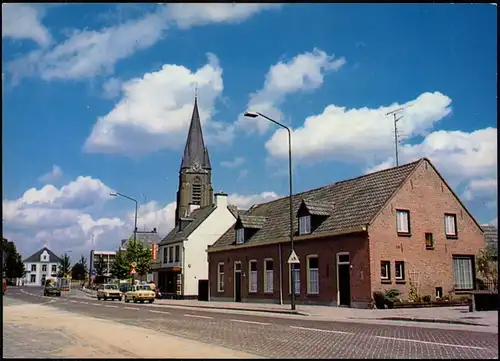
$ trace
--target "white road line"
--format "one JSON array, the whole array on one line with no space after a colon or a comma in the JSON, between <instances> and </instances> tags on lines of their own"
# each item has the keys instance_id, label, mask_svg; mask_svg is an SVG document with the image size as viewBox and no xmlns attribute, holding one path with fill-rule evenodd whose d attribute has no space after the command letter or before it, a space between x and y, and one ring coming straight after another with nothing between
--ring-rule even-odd
<instances>
[{"instance_id":1,"label":"white road line","mask_svg":"<svg viewBox=\"0 0 500 361\"><path fill-rule=\"evenodd\" d=\"M149 310L149 312L163 314L170 314L170 312L162 311L153 310Z\"/></svg>"},{"instance_id":2,"label":"white road line","mask_svg":"<svg viewBox=\"0 0 500 361\"><path fill-rule=\"evenodd\" d=\"M234 319L229 320L232 322L245 323L251 324L266 325L271 325L271 323L268 323L253 321L240 320Z\"/></svg>"},{"instance_id":3,"label":"white road line","mask_svg":"<svg viewBox=\"0 0 500 361\"><path fill-rule=\"evenodd\" d=\"M321 329L311 328L296 326L288 326L291 328L309 331L313 331L330 333L343 334L354 334L354 333L342 331L332 330Z\"/></svg>"},{"instance_id":4,"label":"white road line","mask_svg":"<svg viewBox=\"0 0 500 361\"><path fill-rule=\"evenodd\" d=\"M70 300L70 302L74 303L78 303L78 301Z\"/></svg>"},{"instance_id":5,"label":"white road line","mask_svg":"<svg viewBox=\"0 0 500 361\"><path fill-rule=\"evenodd\" d=\"M88 305L89 303L88 302L78 301L78 303L83 304L84 304Z\"/></svg>"},{"instance_id":6,"label":"white road line","mask_svg":"<svg viewBox=\"0 0 500 361\"><path fill-rule=\"evenodd\" d=\"M118 308L118 306L114 305L104 305L105 307L112 308Z\"/></svg>"},{"instance_id":7,"label":"white road line","mask_svg":"<svg viewBox=\"0 0 500 361\"><path fill-rule=\"evenodd\" d=\"M101 304L97 303L92 303L91 305L97 306L101 306Z\"/></svg>"},{"instance_id":8,"label":"white road line","mask_svg":"<svg viewBox=\"0 0 500 361\"><path fill-rule=\"evenodd\" d=\"M208 319L212 319L214 318L209 316L193 315L189 314L185 314L183 315L187 317L198 318Z\"/></svg>"},{"instance_id":9,"label":"white road line","mask_svg":"<svg viewBox=\"0 0 500 361\"><path fill-rule=\"evenodd\" d=\"M486 348L475 346L460 345L454 344L440 343L438 342L426 341L410 339L398 338L382 336L373 336L380 339L383 339L408 342L410 342L428 344L442 346L460 348L485 350L484 349Z\"/></svg>"},{"instance_id":10,"label":"white road line","mask_svg":"<svg viewBox=\"0 0 500 361\"><path fill-rule=\"evenodd\" d=\"M139 308L127 307L128 306L124 307L124 309L135 310L139 310Z\"/></svg>"}]
</instances>

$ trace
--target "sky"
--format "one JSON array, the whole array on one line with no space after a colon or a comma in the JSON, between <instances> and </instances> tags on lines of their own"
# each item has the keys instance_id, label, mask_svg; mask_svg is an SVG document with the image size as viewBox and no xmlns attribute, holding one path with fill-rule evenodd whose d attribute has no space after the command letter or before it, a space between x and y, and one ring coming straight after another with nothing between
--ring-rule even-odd
<instances>
[{"instance_id":1,"label":"sky","mask_svg":"<svg viewBox=\"0 0 500 361\"><path fill-rule=\"evenodd\" d=\"M69 252L75 259L91 250L116 250L121 239L132 234L135 204L125 199L108 195L115 190L139 200L139 230L157 229L162 237L173 227L178 172L197 89L200 114L212 164L214 191L227 192L231 203L242 208L288 194L287 132L262 118L245 118L244 111L258 111L288 125L292 130L293 174L294 192L304 191L395 165L394 122L386 113L404 106L398 125L400 165L427 156L481 224L497 224L497 68L496 7L489 4L76 4L2 4L2 44L3 236L13 240L25 258L45 245L58 254Z\"/></svg>"}]
</instances>

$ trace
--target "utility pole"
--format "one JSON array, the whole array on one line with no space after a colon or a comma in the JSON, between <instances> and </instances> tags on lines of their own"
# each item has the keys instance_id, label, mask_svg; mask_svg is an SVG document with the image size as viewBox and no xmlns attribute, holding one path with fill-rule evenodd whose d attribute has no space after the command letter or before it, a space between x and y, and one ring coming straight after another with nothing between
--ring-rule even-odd
<instances>
[{"instance_id":1,"label":"utility pole","mask_svg":"<svg viewBox=\"0 0 500 361\"><path fill-rule=\"evenodd\" d=\"M386 116L393 114L394 129L394 133L395 151L395 155L396 167L399 166L398 145L398 137L397 122L404 117L402 115L398 117L398 115L402 112L407 108L413 105L414 104L411 104L405 107L402 107L387 113Z\"/></svg>"}]
</instances>

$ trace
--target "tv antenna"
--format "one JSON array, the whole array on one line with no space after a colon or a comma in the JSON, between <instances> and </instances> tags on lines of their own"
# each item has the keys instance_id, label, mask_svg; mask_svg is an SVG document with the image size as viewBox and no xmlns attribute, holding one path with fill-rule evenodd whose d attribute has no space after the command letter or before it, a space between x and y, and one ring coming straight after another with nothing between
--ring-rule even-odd
<instances>
[{"instance_id":1,"label":"tv antenna","mask_svg":"<svg viewBox=\"0 0 500 361\"><path fill-rule=\"evenodd\" d=\"M404 117L402 116L404 115L397 116L400 114L407 108L412 106L414 104L410 104L410 105L396 109L392 111L387 113L386 116L393 114L394 128L394 135L395 149L395 153L396 167L399 166L398 149L398 139L397 122Z\"/></svg>"}]
</instances>

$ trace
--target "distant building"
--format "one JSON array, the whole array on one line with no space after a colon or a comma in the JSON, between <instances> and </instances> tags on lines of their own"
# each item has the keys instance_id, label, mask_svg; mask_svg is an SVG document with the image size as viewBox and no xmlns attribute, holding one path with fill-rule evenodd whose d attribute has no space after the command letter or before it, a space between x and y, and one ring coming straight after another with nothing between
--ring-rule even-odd
<instances>
[{"instance_id":1,"label":"distant building","mask_svg":"<svg viewBox=\"0 0 500 361\"><path fill-rule=\"evenodd\" d=\"M498 250L498 228L492 225L483 225L482 228L484 232L486 245L491 247L496 250Z\"/></svg>"},{"instance_id":2,"label":"distant building","mask_svg":"<svg viewBox=\"0 0 500 361\"><path fill-rule=\"evenodd\" d=\"M24 281L27 286L40 286L44 284L46 280L53 279L57 279L57 275L60 267L60 261L62 260L46 247L44 247L27 258L23 261L25 268L26 275Z\"/></svg>"},{"instance_id":3,"label":"distant building","mask_svg":"<svg viewBox=\"0 0 500 361\"><path fill-rule=\"evenodd\" d=\"M103 276L111 276L111 267L114 260L116 256L116 251L102 251L90 250L89 269L89 273L91 277L95 276L96 269L98 268L102 258L103 266Z\"/></svg>"}]
</instances>

